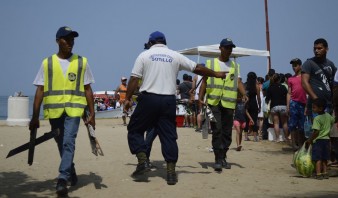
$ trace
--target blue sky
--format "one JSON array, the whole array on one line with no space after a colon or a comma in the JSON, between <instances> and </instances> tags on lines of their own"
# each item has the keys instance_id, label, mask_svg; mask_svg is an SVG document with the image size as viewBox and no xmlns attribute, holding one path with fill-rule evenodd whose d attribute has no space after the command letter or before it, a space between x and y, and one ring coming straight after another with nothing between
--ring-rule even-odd
<instances>
[{"instance_id":1,"label":"blue sky","mask_svg":"<svg viewBox=\"0 0 338 198\"><path fill-rule=\"evenodd\" d=\"M65 0L53 1L31 0L2 0L0 4L0 22L1 26L0 35L1 39L0 52L1 67L0 80L1 87L0 95L10 95L17 91L22 91L27 95L34 95L35 89L32 83L43 59L48 56L57 52L57 45L55 41L55 35L58 28L66 25L79 32L80 36L76 38L73 52L87 57L95 77L96 83L92 86L94 91L103 90L113 90L119 85L121 76L129 76L135 60L139 53L143 51L143 45L147 40L150 33L157 30L161 31L166 35L168 45L171 49L178 50L200 45L217 44L224 38L228 37L232 39L237 46L264 50L266 49L264 0L135 0L116 1L108 0L93 1L89 0ZM338 65L338 29L337 25L338 13L338 0L282 0L268 0L272 68L281 73L292 73L289 61L296 56L303 60L312 56L313 41L320 37L327 39L329 46L328 58ZM237 60L241 65L241 75L245 80L248 71L254 71L260 76L265 76L267 68L267 59L263 57L244 57ZM180 80L184 73L189 73L182 70L179 75ZM193 60L198 61L196 56L188 56Z\"/></svg>"}]
</instances>

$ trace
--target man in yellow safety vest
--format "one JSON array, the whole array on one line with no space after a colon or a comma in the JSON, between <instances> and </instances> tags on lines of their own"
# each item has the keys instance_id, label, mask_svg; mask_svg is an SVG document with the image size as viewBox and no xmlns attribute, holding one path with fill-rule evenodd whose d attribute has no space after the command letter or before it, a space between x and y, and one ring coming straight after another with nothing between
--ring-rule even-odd
<instances>
[{"instance_id":1,"label":"man in yellow safety vest","mask_svg":"<svg viewBox=\"0 0 338 198\"><path fill-rule=\"evenodd\" d=\"M201 105L205 104L203 99L206 93L207 104L210 108L215 118L216 122L211 122L212 138L212 144L215 157L215 163L214 167L215 171L222 171L222 166L227 169L230 169L230 165L226 161L226 154L232 141L232 136L233 116L236 105L237 95L238 91L244 96L244 100L247 101L248 99L246 95L244 86L240 79L239 64L234 61L230 60L230 56L234 47L236 47L233 43L231 39L227 38L221 41L219 49L220 49L221 53L219 57L211 60L206 60L206 66L212 70L217 71L223 71L228 72L225 79L211 77L203 79L199 93L199 101Z\"/></svg>"},{"instance_id":2,"label":"man in yellow safety vest","mask_svg":"<svg viewBox=\"0 0 338 198\"><path fill-rule=\"evenodd\" d=\"M44 117L49 120L52 130L59 129L60 134L55 138L61 158L58 180L56 187L56 193L60 196L64 196L68 194L67 184L68 180L72 186L77 183L77 177L73 161L75 150L75 141L79 127L80 120L83 114L85 107L88 106L90 115L86 123L91 125L95 128L95 118L93 96L92 90L90 84L95 82L93 76L86 58L72 53L72 49L74 45L74 38L79 35L76 31L72 31L70 27L60 27L56 34L56 41L59 47L59 52L43 60L42 64L33 84L37 87L33 107L33 114L29 126L30 131L40 127L39 120L40 107L43 100Z\"/></svg>"}]
</instances>

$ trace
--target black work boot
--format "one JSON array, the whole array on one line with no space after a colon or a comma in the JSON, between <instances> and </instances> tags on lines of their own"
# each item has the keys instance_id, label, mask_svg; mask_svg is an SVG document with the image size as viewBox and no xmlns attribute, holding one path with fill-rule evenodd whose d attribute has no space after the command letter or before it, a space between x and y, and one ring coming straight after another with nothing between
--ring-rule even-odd
<instances>
[{"instance_id":1,"label":"black work boot","mask_svg":"<svg viewBox=\"0 0 338 198\"><path fill-rule=\"evenodd\" d=\"M176 163L174 162L167 162L167 184L170 185L174 185L176 184L178 180L177 181L177 176L175 170Z\"/></svg>"},{"instance_id":2,"label":"black work boot","mask_svg":"<svg viewBox=\"0 0 338 198\"><path fill-rule=\"evenodd\" d=\"M67 185L67 181L64 179L58 179L56 187L56 192L58 195L59 196L66 196L68 193Z\"/></svg>"},{"instance_id":3,"label":"black work boot","mask_svg":"<svg viewBox=\"0 0 338 198\"><path fill-rule=\"evenodd\" d=\"M227 150L222 150L220 154L222 157L222 164L223 168L227 169L231 169L231 166L228 162L227 164L226 158L226 154Z\"/></svg>"},{"instance_id":4,"label":"black work boot","mask_svg":"<svg viewBox=\"0 0 338 198\"><path fill-rule=\"evenodd\" d=\"M68 179L68 181L70 184L70 186L75 186L77 184L78 180L78 178L76 172L74 172L70 175L72 176Z\"/></svg>"},{"instance_id":5,"label":"black work boot","mask_svg":"<svg viewBox=\"0 0 338 198\"><path fill-rule=\"evenodd\" d=\"M231 169L231 165L225 160L227 159L223 159L222 162L222 164L223 168L227 169Z\"/></svg>"},{"instance_id":6,"label":"black work boot","mask_svg":"<svg viewBox=\"0 0 338 198\"><path fill-rule=\"evenodd\" d=\"M73 163L72 162L71 173L71 174L69 178L68 177L67 185L74 186L77 184L78 180L78 179L75 168L75 164Z\"/></svg>"},{"instance_id":7,"label":"black work boot","mask_svg":"<svg viewBox=\"0 0 338 198\"><path fill-rule=\"evenodd\" d=\"M141 152L137 154L136 155L138 159L138 164L135 171L132 174L133 177L140 176L138 175L142 175L146 172L150 171L150 168L148 166L146 154L143 152Z\"/></svg>"},{"instance_id":8,"label":"black work boot","mask_svg":"<svg viewBox=\"0 0 338 198\"><path fill-rule=\"evenodd\" d=\"M220 172L222 171L222 161L218 159L217 161L216 159L214 166L214 170Z\"/></svg>"},{"instance_id":9,"label":"black work boot","mask_svg":"<svg viewBox=\"0 0 338 198\"><path fill-rule=\"evenodd\" d=\"M215 159L214 170L220 172L222 171L222 156L220 156L220 151L218 150L214 150Z\"/></svg>"},{"instance_id":10,"label":"black work boot","mask_svg":"<svg viewBox=\"0 0 338 198\"><path fill-rule=\"evenodd\" d=\"M155 166L151 163L149 158L147 158L146 163L147 161L147 165L150 169L154 169L157 167Z\"/></svg>"}]
</instances>

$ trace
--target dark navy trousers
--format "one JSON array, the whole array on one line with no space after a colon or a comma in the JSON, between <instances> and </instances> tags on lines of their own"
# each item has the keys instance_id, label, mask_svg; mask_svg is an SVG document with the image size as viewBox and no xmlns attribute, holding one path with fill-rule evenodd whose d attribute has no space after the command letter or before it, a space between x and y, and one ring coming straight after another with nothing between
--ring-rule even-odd
<instances>
[{"instance_id":1,"label":"dark navy trousers","mask_svg":"<svg viewBox=\"0 0 338 198\"><path fill-rule=\"evenodd\" d=\"M217 122L212 122L210 123L212 132L212 145L214 150L224 150L226 154L229 149L230 144L231 146L232 140L232 131L233 123L234 109L231 109L222 107L221 102L219 102L219 104L215 106L209 105L210 108Z\"/></svg>"},{"instance_id":2,"label":"dark navy trousers","mask_svg":"<svg viewBox=\"0 0 338 198\"><path fill-rule=\"evenodd\" d=\"M136 154L140 152L147 153L147 146L145 142L144 135L145 131L150 128L154 127L154 129L158 135L161 143L162 154L166 162L177 162L178 156L177 136L176 125L176 99L175 95L161 95L143 92L138 96L138 103L131 117L128 127L128 142L130 150L132 154Z\"/></svg>"},{"instance_id":3,"label":"dark navy trousers","mask_svg":"<svg viewBox=\"0 0 338 198\"><path fill-rule=\"evenodd\" d=\"M145 142L146 144L147 149L146 150L146 155L148 159L150 158L151 150L152 150L152 146L153 142L157 136L157 131L156 133L153 127L151 128L149 128L146 132Z\"/></svg>"}]
</instances>

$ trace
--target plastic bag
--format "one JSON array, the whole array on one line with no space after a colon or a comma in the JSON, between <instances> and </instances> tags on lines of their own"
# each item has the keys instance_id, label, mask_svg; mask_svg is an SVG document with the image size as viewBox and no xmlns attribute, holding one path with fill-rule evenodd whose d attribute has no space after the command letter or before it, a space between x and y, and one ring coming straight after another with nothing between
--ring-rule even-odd
<instances>
[{"instance_id":1,"label":"plastic bag","mask_svg":"<svg viewBox=\"0 0 338 198\"><path fill-rule=\"evenodd\" d=\"M293 162L296 169L298 173L304 177L308 177L312 176L312 174L315 168L315 166L312 160L312 152L311 154L312 149L312 145L308 145L310 146L307 148L306 147L306 143L304 143L302 147L297 151L295 153L293 158Z\"/></svg>"},{"instance_id":2,"label":"plastic bag","mask_svg":"<svg viewBox=\"0 0 338 198\"><path fill-rule=\"evenodd\" d=\"M310 116L306 116L304 124L304 129L305 137L308 138L312 135L312 125L311 118L308 117Z\"/></svg>"}]
</instances>

